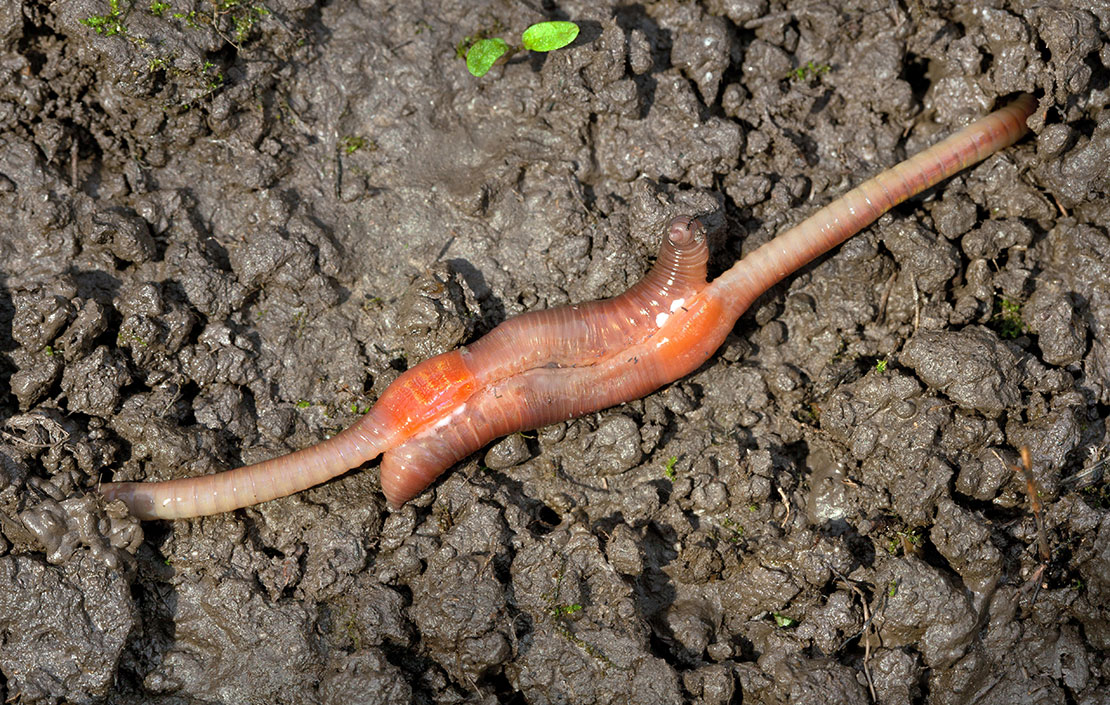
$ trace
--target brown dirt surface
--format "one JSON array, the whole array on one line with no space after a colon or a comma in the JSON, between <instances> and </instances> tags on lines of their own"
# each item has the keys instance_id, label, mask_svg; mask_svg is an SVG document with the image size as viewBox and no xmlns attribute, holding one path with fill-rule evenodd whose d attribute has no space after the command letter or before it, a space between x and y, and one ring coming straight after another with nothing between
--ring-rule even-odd
<instances>
[{"instance_id":1,"label":"brown dirt surface","mask_svg":"<svg viewBox=\"0 0 1110 705\"><path fill-rule=\"evenodd\" d=\"M647 3L313 0L22 0L0 6L0 703L860 703L1110 703L1110 200L1110 10L1103 2L720 0ZM664 222L677 213L701 214L710 228L714 274L857 183L948 134L1020 90L1041 98L1029 138L907 203L760 298L704 368L638 402L503 440L461 463L417 500L391 513L380 494L376 463L296 496L212 518L141 524L95 494L97 482L196 476L308 446L352 423L407 366L478 337L511 314L620 293L650 266ZM530 23L569 18L583 28L573 46L544 55L518 54L473 78L455 50L467 37L500 36L513 43ZM1031 472L1017 471L1020 447L1030 448Z\"/></svg>"}]
</instances>

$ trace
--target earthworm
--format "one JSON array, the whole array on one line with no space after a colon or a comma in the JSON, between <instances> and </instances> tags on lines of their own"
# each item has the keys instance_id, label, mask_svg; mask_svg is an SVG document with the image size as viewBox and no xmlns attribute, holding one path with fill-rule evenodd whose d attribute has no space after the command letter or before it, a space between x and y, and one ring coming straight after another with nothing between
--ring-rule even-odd
<instances>
[{"instance_id":1,"label":"earthworm","mask_svg":"<svg viewBox=\"0 0 1110 705\"><path fill-rule=\"evenodd\" d=\"M643 279L619 297L528 313L508 319L473 344L428 359L397 377L365 416L335 437L297 452L218 474L152 483L104 483L100 489L106 499L121 499L140 519L194 517L224 512L296 493L347 472L381 455L381 485L390 506L397 508L427 487L445 470L499 436L547 425L638 398L697 369L711 356L749 305L770 287L867 226L890 208L1017 141L1027 132L1026 121L1036 107L1035 97L1025 95L920 153L875 176L743 258L711 283L706 283L707 251L702 223L684 215L671 221L656 263Z\"/></svg>"}]
</instances>

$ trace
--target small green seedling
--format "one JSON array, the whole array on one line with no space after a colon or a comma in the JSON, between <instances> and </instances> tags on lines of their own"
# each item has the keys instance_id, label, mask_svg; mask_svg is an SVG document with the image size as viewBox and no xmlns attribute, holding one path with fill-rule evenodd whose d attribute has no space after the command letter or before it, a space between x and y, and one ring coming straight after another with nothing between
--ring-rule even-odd
<instances>
[{"instance_id":1,"label":"small green seedling","mask_svg":"<svg viewBox=\"0 0 1110 705\"><path fill-rule=\"evenodd\" d=\"M876 371L881 374L885 372L887 368L888 362L887 358L884 358L877 361L875 367Z\"/></svg>"},{"instance_id":2,"label":"small green seedling","mask_svg":"<svg viewBox=\"0 0 1110 705\"><path fill-rule=\"evenodd\" d=\"M527 28L522 35L522 47L512 47L499 37L483 38L470 43L468 38L463 40L463 44L471 44L464 52L460 44L459 53L465 57L467 67L469 72L476 77L484 76L497 60L506 55L511 55L523 49L536 52L548 52L567 46L578 36L580 29L575 23L566 21L553 21L534 24Z\"/></svg>"},{"instance_id":3,"label":"small green seedling","mask_svg":"<svg viewBox=\"0 0 1110 705\"><path fill-rule=\"evenodd\" d=\"M566 618L582 610L583 608L581 604L574 603L576 604L562 605L556 605L551 608L551 615L555 618Z\"/></svg>"},{"instance_id":4,"label":"small green seedling","mask_svg":"<svg viewBox=\"0 0 1110 705\"><path fill-rule=\"evenodd\" d=\"M99 34L109 37L126 33L126 28L123 23L122 13L119 4L119 0L109 0L109 12L103 15L95 15L79 20L83 24L91 28Z\"/></svg>"},{"instance_id":5,"label":"small green seedling","mask_svg":"<svg viewBox=\"0 0 1110 705\"><path fill-rule=\"evenodd\" d=\"M667 479L673 482L676 478L677 474L675 468L678 459L677 456L671 456L664 466L664 474Z\"/></svg>"},{"instance_id":6,"label":"small green seedling","mask_svg":"<svg viewBox=\"0 0 1110 705\"><path fill-rule=\"evenodd\" d=\"M1026 332L1027 327L1022 318L1021 311L1021 303L1002 296L995 301L995 306L991 321L992 326L1003 339L1015 339Z\"/></svg>"},{"instance_id":7,"label":"small green seedling","mask_svg":"<svg viewBox=\"0 0 1110 705\"><path fill-rule=\"evenodd\" d=\"M797 620L788 616L776 612L772 615L777 626L782 629L792 628L797 625Z\"/></svg>"},{"instance_id":8,"label":"small green seedling","mask_svg":"<svg viewBox=\"0 0 1110 705\"><path fill-rule=\"evenodd\" d=\"M194 10L187 12L176 12L171 14L171 17L175 19L181 20L191 29L200 29L201 25L200 21L202 17Z\"/></svg>"},{"instance_id":9,"label":"small green seedling","mask_svg":"<svg viewBox=\"0 0 1110 705\"><path fill-rule=\"evenodd\" d=\"M346 155L350 155L368 146L373 151L377 146L373 141L357 135L343 137L342 144L342 150Z\"/></svg>"},{"instance_id":10,"label":"small green seedling","mask_svg":"<svg viewBox=\"0 0 1110 705\"><path fill-rule=\"evenodd\" d=\"M895 535L889 539L887 546L887 551L892 555L897 555L900 549L904 555L915 555L919 553L923 542L919 529L908 527L897 531Z\"/></svg>"},{"instance_id":11,"label":"small green seedling","mask_svg":"<svg viewBox=\"0 0 1110 705\"><path fill-rule=\"evenodd\" d=\"M737 522L728 517L721 519L721 526L729 531L729 535L724 538L731 544L737 544L742 540L744 533L744 528Z\"/></svg>"},{"instance_id":12,"label":"small green seedling","mask_svg":"<svg viewBox=\"0 0 1110 705\"><path fill-rule=\"evenodd\" d=\"M815 64L812 60L805 64L794 69L790 72L789 76L797 81L802 81L817 77L831 71L831 66L824 64Z\"/></svg>"}]
</instances>

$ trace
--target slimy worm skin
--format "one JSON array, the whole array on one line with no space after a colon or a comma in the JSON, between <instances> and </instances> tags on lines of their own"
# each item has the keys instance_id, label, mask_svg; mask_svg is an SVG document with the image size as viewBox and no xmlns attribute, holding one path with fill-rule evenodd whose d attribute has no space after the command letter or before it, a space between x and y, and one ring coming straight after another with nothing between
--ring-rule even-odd
<instances>
[{"instance_id":1,"label":"slimy worm skin","mask_svg":"<svg viewBox=\"0 0 1110 705\"><path fill-rule=\"evenodd\" d=\"M329 480L382 455L381 482L386 499L394 509L420 493L445 470L499 436L568 419L641 397L697 369L714 353L746 308L768 288L872 223L888 209L1021 139L1037 100L1022 94L1017 100L859 186L745 257L713 282L706 284L707 251L703 226L685 215L672 220L656 263L643 279L623 294L610 299L528 313L507 320L473 344L426 360L401 375L363 418L337 436L300 451L222 473L153 483L104 483L100 490L107 500L120 499L141 519L172 519L220 513L292 494Z\"/></svg>"}]
</instances>

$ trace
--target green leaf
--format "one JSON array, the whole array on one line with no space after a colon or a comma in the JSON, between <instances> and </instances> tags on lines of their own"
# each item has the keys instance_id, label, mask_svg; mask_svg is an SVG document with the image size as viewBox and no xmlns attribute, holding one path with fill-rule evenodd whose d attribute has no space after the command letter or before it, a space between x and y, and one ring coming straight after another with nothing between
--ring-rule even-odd
<instances>
[{"instance_id":1,"label":"green leaf","mask_svg":"<svg viewBox=\"0 0 1110 705\"><path fill-rule=\"evenodd\" d=\"M478 40L466 53L466 62L469 72L476 77L482 77L502 55L508 52L509 46L500 38Z\"/></svg>"},{"instance_id":2,"label":"green leaf","mask_svg":"<svg viewBox=\"0 0 1110 705\"><path fill-rule=\"evenodd\" d=\"M534 24L523 32L522 41L524 48L537 52L547 52L561 48L573 42L579 33L579 27L575 23L566 21L553 21Z\"/></svg>"},{"instance_id":3,"label":"green leaf","mask_svg":"<svg viewBox=\"0 0 1110 705\"><path fill-rule=\"evenodd\" d=\"M797 620L777 612L774 612L773 617L777 626L784 629L793 627L797 624Z\"/></svg>"}]
</instances>

